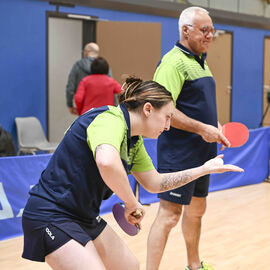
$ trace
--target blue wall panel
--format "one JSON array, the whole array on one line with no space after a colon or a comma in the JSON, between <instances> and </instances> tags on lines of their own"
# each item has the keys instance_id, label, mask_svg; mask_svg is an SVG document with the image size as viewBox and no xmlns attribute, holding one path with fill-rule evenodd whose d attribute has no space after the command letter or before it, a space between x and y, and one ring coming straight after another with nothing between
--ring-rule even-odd
<instances>
[{"instance_id":1,"label":"blue wall panel","mask_svg":"<svg viewBox=\"0 0 270 270\"><path fill-rule=\"evenodd\" d=\"M46 32L46 11L55 11L55 7L45 2L30 0L0 0L0 22L1 38L0 47L1 71L0 75L1 83L0 94L1 92L0 105L0 124L6 129L11 132L16 144L16 134L14 118L18 116L35 116L39 118L45 131L47 130L46 121ZM95 15L102 19L120 21L165 22L162 26L162 32L166 38L162 40L163 53L167 51L174 43L177 32L177 28L172 31L176 33L171 36L171 21L177 23L177 20L169 18L106 10L77 6L73 8L60 7L60 12L65 12L89 15Z\"/></svg>"},{"instance_id":2,"label":"blue wall panel","mask_svg":"<svg viewBox=\"0 0 270 270\"><path fill-rule=\"evenodd\" d=\"M247 125L250 128L254 128L258 127L262 116L262 111L263 71L263 48L264 40L260 30L242 29L236 29L234 36L234 57L233 61L234 71L234 76L232 98L232 121L240 121Z\"/></svg>"},{"instance_id":3,"label":"blue wall panel","mask_svg":"<svg viewBox=\"0 0 270 270\"><path fill-rule=\"evenodd\" d=\"M0 76L1 86L0 91L1 95L0 102L0 124L15 136L15 127L14 118L17 116L28 116L33 115L39 118L46 131L46 28L45 9L49 9L49 5L45 2L26 1L14 0L11 1L5 0L0 1L0 30L1 34L0 51L0 61L1 69Z\"/></svg>"},{"instance_id":4,"label":"blue wall panel","mask_svg":"<svg viewBox=\"0 0 270 270\"><path fill-rule=\"evenodd\" d=\"M0 28L1 32L0 53L0 78L1 82L0 93L0 124L12 134L15 140L16 136L14 118L18 116L27 116L32 115L39 118L45 131L47 130L46 121L46 11L54 11L56 7L42 1L28 0L0 0ZM270 31L216 24L216 28L233 32L232 111L232 120L244 122L249 128L257 128L262 118L263 78L264 36L270 36ZM162 56L174 45L178 37L178 19L127 12L123 12L76 6L75 8L60 7L60 12L65 12L89 15L95 15L102 19L120 21L162 22Z\"/></svg>"}]
</instances>

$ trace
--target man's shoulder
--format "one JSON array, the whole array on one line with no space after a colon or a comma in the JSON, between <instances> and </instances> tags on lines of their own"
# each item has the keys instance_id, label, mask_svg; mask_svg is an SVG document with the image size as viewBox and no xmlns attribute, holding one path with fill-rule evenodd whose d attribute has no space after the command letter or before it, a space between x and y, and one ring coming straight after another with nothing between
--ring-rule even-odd
<instances>
[{"instance_id":1,"label":"man's shoulder","mask_svg":"<svg viewBox=\"0 0 270 270\"><path fill-rule=\"evenodd\" d=\"M165 65L169 65L174 67L177 68L183 64L186 60L186 56L180 49L175 46L173 48L164 55L162 59L161 64Z\"/></svg>"},{"instance_id":2,"label":"man's shoulder","mask_svg":"<svg viewBox=\"0 0 270 270\"><path fill-rule=\"evenodd\" d=\"M78 71L82 62L80 62L84 59L80 59L78 60L73 64L71 72Z\"/></svg>"},{"instance_id":3,"label":"man's shoulder","mask_svg":"<svg viewBox=\"0 0 270 270\"><path fill-rule=\"evenodd\" d=\"M74 63L74 67L79 68L87 68L92 64L93 60L92 58L83 58L78 60Z\"/></svg>"},{"instance_id":4,"label":"man's shoulder","mask_svg":"<svg viewBox=\"0 0 270 270\"><path fill-rule=\"evenodd\" d=\"M74 66L79 65L81 62L82 64L83 59L78 59L74 64Z\"/></svg>"}]
</instances>

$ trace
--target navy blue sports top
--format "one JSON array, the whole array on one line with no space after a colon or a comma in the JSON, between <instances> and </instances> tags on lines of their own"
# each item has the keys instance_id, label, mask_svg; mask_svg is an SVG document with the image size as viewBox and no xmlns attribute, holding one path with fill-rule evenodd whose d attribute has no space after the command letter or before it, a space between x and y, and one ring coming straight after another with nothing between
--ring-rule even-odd
<instances>
[{"instance_id":1,"label":"navy blue sports top","mask_svg":"<svg viewBox=\"0 0 270 270\"><path fill-rule=\"evenodd\" d=\"M106 106L91 110L79 117L70 127L66 132L64 137L49 162L48 166L42 173L38 184L33 187L30 191L30 198L24 210L23 214L26 218L42 220L68 220L73 219L83 222L90 222L99 215L99 208L102 200L109 198L113 193L110 189L104 182L97 167L94 154L97 146L103 144L109 144L114 146L119 152L123 165L128 173L131 171L146 171L154 169L152 162L145 149L143 144L143 140L141 136L130 137L130 123L129 114L125 105L121 104L119 107Z\"/></svg>"},{"instance_id":2,"label":"navy blue sports top","mask_svg":"<svg viewBox=\"0 0 270 270\"><path fill-rule=\"evenodd\" d=\"M215 83L210 70L205 60L206 54L199 56L193 53L178 42L175 46L163 57L154 75L154 80L164 86L167 90L171 92L174 100L175 107L189 117L210 125L217 126L216 92ZM217 150L216 143L207 143L199 135L171 127L169 131L162 133L158 139L158 168L164 170L181 170L202 165L206 161L216 156Z\"/></svg>"}]
</instances>

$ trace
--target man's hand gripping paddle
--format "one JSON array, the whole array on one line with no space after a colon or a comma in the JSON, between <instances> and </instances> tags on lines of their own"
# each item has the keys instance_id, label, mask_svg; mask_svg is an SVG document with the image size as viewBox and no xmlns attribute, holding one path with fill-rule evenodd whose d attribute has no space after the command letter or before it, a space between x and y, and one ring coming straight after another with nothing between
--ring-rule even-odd
<instances>
[{"instance_id":1,"label":"man's hand gripping paddle","mask_svg":"<svg viewBox=\"0 0 270 270\"><path fill-rule=\"evenodd\" d=\"M247 127L243 124L238 122L229 122L222 126L222 132L229 141L231 145L229 146L232 147L239 147L245 144L247 141L249 137L249 131Z\"/></svg>"},{"instance_id":2,"label":"man's hand gripping paddle","mask_svg":"<svg viewBox=\"0 0 270 270\"><path fill-rule=\"evenodd\" d=\"M128 222L125 217L125 208L119 203L118 203L113 206L112 211L115 219L123 231L127 233L128 235L133 236L139 233L140 229L138 224L133 225ZM139 219L143 214L141 209L136 209L131 215Z\"/></svg>"}]
</instances>

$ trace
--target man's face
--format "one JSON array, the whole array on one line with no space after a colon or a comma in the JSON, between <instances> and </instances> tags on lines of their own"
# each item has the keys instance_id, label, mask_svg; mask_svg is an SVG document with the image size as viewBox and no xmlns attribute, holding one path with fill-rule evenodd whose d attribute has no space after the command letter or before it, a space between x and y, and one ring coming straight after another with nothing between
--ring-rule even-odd
<instances>
[{"instance_id":1,"label":"man's face","mask_svg":"<svg viewBox=\"0 0 270 270\"><path fill-rule=\"evenodd\" d=\"M188 36L187 42L192 52L199 55L202 53L208 52L207 51L212 41L215 32L212 21L208 14L201 12L197 12L192 27L188 25L187 34L187 38Z\"/></svg>"}]
</instances>

